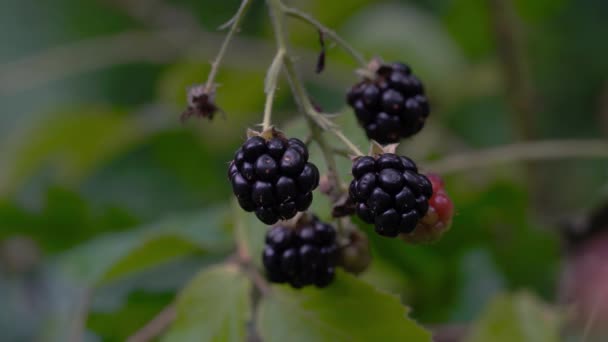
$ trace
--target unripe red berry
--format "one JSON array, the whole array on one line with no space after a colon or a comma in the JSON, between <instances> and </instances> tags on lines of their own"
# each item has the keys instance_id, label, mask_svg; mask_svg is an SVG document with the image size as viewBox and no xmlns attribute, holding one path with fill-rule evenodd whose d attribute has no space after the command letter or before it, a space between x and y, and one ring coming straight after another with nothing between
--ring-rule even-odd
<instances>
[{"instance_id":1,"label":"unripe red berry","mask_svg":"<svg viewBox=\"0 0 608 342\"><path fill-rule=\"evenodd\" d=\"M433 194L428 201L429 208L426 214L418 223L415 229L410 234L401 234L400 237L405 241L411 243L430 243L439 240L443 234L451 228L452 220L454 213L454 206L444 187L444 183L440 176L433 174L429 174L425 176L431 182L433 190Z\"/></svg>"}]
</instances>

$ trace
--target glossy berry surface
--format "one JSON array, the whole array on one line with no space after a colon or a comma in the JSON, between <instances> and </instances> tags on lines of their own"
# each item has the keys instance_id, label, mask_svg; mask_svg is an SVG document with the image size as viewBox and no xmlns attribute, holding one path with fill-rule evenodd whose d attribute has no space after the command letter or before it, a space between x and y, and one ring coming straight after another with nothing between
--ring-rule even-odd
<instances>
[{"instance_id":1,"label":"glossy berry surface","mask_svg":"<svg viewBox=\"0 0 608 342\"><path fill-rule=\"evenodd\" d=\"M330 284L334 277L337 254L336 233L332 226L315 218L310 221L295 228L283 226L276 226L270 229L266 235L266 243L262 257L267 277L271 282L280 283L288 283L295 288L312 285L322 288Z\"/></svg>"},{"instance_id":2,"label":"glossy berry surface","mask_svg":"<svg viewBox=\"0 0 608 342\"><path fill-rule=\"evenodd\" d=\"M425 176L418 173L415 163L409 158L389 153L384 153L377 158L366 156L356 159L353 164L352 171L354 178L350 185L349 192L351 200L355 203L358 216L364 221L374 225L377 233L384 236L395 237L401 233L408 233L414 230L420 219L426 215L428 208L428 202L433 194L432 184Z\"/></svg>"},{"instance_id":3,"label":"glossy berry surface","mask_svg":"<svg viewBox=\"0 0 608 342\"><path fill-rule=\"evenodd\" d=\"M394 63L381 66L376 72L376 78L372 80L365 80L353 86L347 95L347 102L353 109L359 123L365 130L368 138L375 140L382 144L394 143L403 138L409 137L419 132L424 126L426 119L430 113L430 107L421 82L411 72L410 67L402 63Z\"/></svg>"},{"instance_id":4,"label":"glossy berry surface","mask_svg":"<svg viewBox=\"0 0 608 342\"><path fill-rule=\"evenodd\" d=\"M288 139L277 137L267 140L257 135L248 139L237 151L229 167L228 176L232 184L233 191L241 208L249 212L254 212L261 221L269 225L276 223L279 219L286 220L292 218L300 211L306 211L312 202L312 191L319 185L319 172L316 166L308 161L308 151L306 145L296 138Z\"/></svg>"}]
</instances>

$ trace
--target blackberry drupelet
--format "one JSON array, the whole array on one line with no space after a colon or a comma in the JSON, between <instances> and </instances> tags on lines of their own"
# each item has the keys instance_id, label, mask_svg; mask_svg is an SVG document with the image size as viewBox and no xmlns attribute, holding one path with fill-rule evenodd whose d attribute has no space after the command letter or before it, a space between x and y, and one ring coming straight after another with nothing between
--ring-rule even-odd
<instances>
[{"instance_id":1,"label":"blackberry drupelet","mask_svg":"<svg viewBox=\"0 0 608 342\"><path fill-rule=\"evenodd\" d=\"M407 138L419 132L424 126L426 119L430 113L430 107L422 83L411 73L411 69L405 64L395 62L391 64L384 64L377 68L374 79L367 79L353 86L347 95L347 102L354 110L359 123L364 129L369 139L373 139L382 144L395 143L401 138Z\"/></svg>"},{"instance_id":2,"label":"blackberry drupelet","mask_svg":"<svg viewBox=\"0 0 608 342\"><path fill-rule=\"evenodd\" d=\"M334 228L330 225L320 221L313 217L310 221L302 223L294 228L285 226L276 226L270 229L266 236L266 245L263 252L263 262L269 281L277 283L288 283L295 288L312 285L322 288L330 284L334 277L337 254L336 233Z\"/></svg>"},{"instance_id":3,"label":"blackberry drupelet","mask_svg":"<svg viewBox=\"0 0 608 342\"><path fill-rule=\"evenodd\" d=\"M237 151L229 167L228 176L232 184L233 190L241 207L248 212L254 212L259 219L266 224L270 225L275 223L280 219L286 220L294 217L298 211L306 211L312 202L312 191L319 185L319 172L316 166L308 161L308 151L306 145L300 140L295 138L287 139L281 135L276 134L268 140L260 136L254 136L248 139Z\"/></svg>"},{"instance_id":4,"label":"blackberry drupelet","mask_svg":"<svg viewBox=\"0 0 608 342\"><path fill-rule=\"evenodd\" d=\"M401 233L409 233L414 230L420 218L424 217L428 209L428 201L433 193L432 184L425 176L418 173L415 163L409 158L389 153L383 153L376 158L368 156L360 157L353 162L352 173L354 178L350 185L349 191L350 199L355 203L358 216L364 221L374 225L377 233L384 236L395 237Z\"/></svg>"}]
</instances>

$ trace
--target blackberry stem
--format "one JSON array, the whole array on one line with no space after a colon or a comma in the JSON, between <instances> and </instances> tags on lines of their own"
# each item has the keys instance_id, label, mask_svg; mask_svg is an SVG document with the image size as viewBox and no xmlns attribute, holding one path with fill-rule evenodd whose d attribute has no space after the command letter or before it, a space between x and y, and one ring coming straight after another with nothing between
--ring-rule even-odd
<instances>
[{"instance_id":1,"label":"blackberry stem","mask_svg":"<svg viewBox=\"0 0 608 342\"><path fill-rule=\"evenodd\" d=\"M267 0L268 5L273 26L274 27L278 50L284 50L285 54L283 62L284 67L295 101L301 112L305 114L311 133L312 140L318 144L326 162L329 174L332 176L337 188L342 188L337 171L336 162L334 157L332 148L325 139L321 129L327 129L334 124L315 110L310 100L306 90L298 75L292 59L288 52L284 26L284 17L283 6L280 0Z\"/></svg>"},{"instance_id":2,"label":"blackberry stem","mask_svg":"<svg viewBox=\"0 0 608 342\"><path fill-rule=\"evenodd\" d=\"M334 31L325 26L309 14L295 8L289 7L281 3L282 7L282 10L286 15L303 21L309 24L318 30L324 35L328 37L350 55L363 69L368 64L362 54L351 46L347 41L342 38Z\"/></svg>"},{"instance_id":3,"label":"blackberry stem","mask_svg":"<svg viewBox=\"0 0 608 342\"><path fill-rule=\"evenodd\" d=\"M535 162L549 160L599 158L608 158L608 141L599 139L595 140L581 140L572 139L568 140L552 140L523 142L491 148L483 150L459 154L454 154L439 160L424 164L424 168L440 174L454 173L479 168L494 166L499 164L503 164L521 162Z\"/></svg>"},{"instance_id":4,"label":"blackberry stem","mask_svg":"<svg viewBox=\"0 0 608 342\"><path fill-rule=\"evenodd\" d=\"M262 126L262 130L264 131L270 127L271 123L272 108L277 85L285 54L285 48L280 48L277 52L269 69L265 80L265 88L266 98L264 110L264 114Z\"/></svg>"},{"instance_id":5,"label":"blackberry stem","mask_svg":"<svg viewBox=\"0 0 608 342\"><path fill-rule=\"evenodd\" d=\"M221 46L215 59L212 63L212 67L205 85L205 90L208 92L213 91L215 78L219 70L219 67L222 61L227 50L229 44L241 23L248 9L251 2L250 0L243 0L239 8L234 16L227 24L229 24L230 28ZM224 27L226 24L221 26Z\"/></svg>"},{"instance_id":6,"label":"blackberry stem","mask_svg":"<svg viewBox=\"0 0 608 342\"><path fill-rule=\"evenodd\" d=\"M310 100L306 90L302 82L299 77L292 59L288 52L287 46L288 46L285 34L284 21L285 7L280 0L267 0L268 5L277 43L277 49L285 51L283 62L285 69L294 98L301 112L305 114L317 126L323 130L327 130L336 135L354 154L359 156L363 154L339 129L335 124L323 114L316 111ZM330 146L325 142L326 150L322 152L332 154ZM322 135L317 135L317 138L323 139ZM312 135L314 131L311 126Z\"/></svg>"}]
</instances>

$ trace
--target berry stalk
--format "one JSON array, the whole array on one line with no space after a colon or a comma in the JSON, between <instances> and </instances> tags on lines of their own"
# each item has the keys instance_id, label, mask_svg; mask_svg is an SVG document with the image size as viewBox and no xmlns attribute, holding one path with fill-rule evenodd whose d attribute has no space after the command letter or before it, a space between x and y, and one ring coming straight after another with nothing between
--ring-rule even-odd
<instances>
[{"instance_id":1,"label":"berry stalk","mask_svg":"<svg viewBox=\"0 0 608 342\"><path fill-rule=\"evenodd\" d=\"M215 78L219 70L219 67L223 59L228 47L230 42L237 31L251 3L251 0L243 0L238 10L234 16L229 22L231 24L228 32L220 48L216 57L212 63L212 67L205 85L205 89L208 93L213 90Z\"/></svg>"},{"instance_id":2,"label":"berry stalk","mask_svg":"<svg viewBox=\"0 0 608 342\"><path fill-rule=\"evenodd\" d=\"M324 35L328 37L338 45L352 57L361 67L365 67L367 63L365 59L362 54L351 46L348 42L343 39L334 31L325 26L309 14L303 12L298 9L290 7L283 5L282 8L286 15L303 21L309 24L314 27L318 30Z\"/></svg>"},{"instance_id":3,"label":"berry stalk","mask_svg":"<svg viewBox=\"0 0 608 342\"><path fill-rule=\"evenodd\" d=\"M274 96L276 91L278 80L282 67L283 61L285 54L285 48L280 48L277 52L269 69L265 80L265 90L266 96L263 119L262 128L263 131L269 129L271 124L272 107L274 100Z\"/></svg>"},{"instance_id":4,"label":"berry stalk","mask_svg":"<svg viewBox=\"0 0 608 342\"><path fill-rule=\"evenodd\" d=\"M286 32L284 28L284 17L283 6L280 0L267 0L277 43L277 47L279 51L285 51L285 55L282 59L283 64L295 101L301 112L305 114L311 131L311 137L319 146L325 159L329 173L334 177L335 185L341 185L337 175L336 163L334 157L332 148L325 139L320 128L323 128L311 114L320 115L314 108L302 83L299 78L291 57L288 52L287 47L287 42L285 36Z\"/></svg>"}]
</instances>

